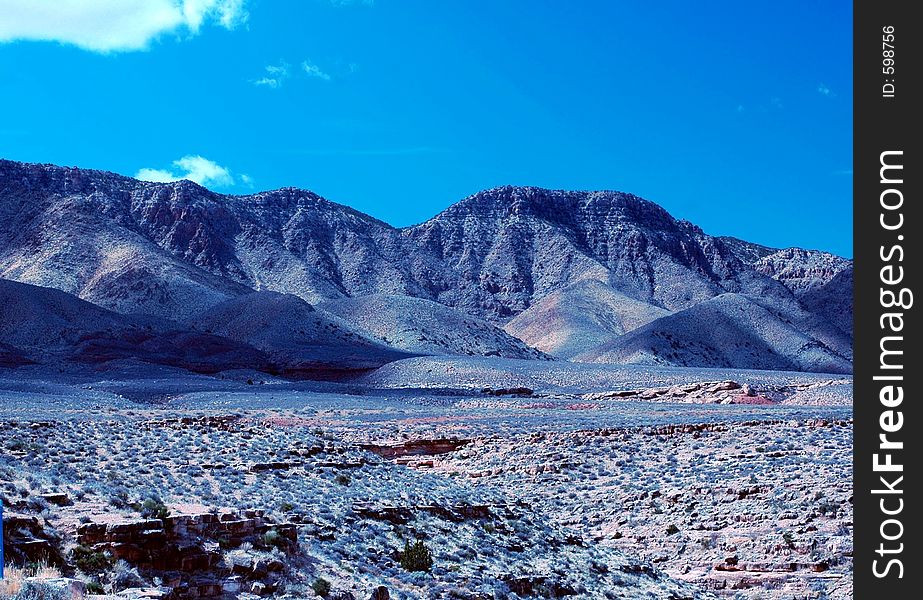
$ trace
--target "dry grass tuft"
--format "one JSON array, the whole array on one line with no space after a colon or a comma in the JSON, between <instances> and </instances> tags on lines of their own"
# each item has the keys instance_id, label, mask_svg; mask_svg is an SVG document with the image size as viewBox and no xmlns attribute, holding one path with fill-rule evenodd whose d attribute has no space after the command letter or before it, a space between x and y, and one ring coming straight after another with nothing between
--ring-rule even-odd
<instances>
[{"instance_id":1,"label":"dry grass tuft","mask_svg":"<svg viewBox=\"0 0 923 600\"><path fill-rule=\"evenodd\" d=\"M4 578L0 580L0 600L8 600L13 598L21 591L26 579L32 577L40 579L54 579L62 577L61 573L58 569L43 562L38 564L31 569L19 567L14 565L6 565L4 569Z\"/></svg>"},{"instance_id":2,"label":"dry grass tuft","mask_svg":"<svg viewBox=\"0 0 923 600\"><path fill-rule=\"evenodd\" d=\"M0 580L0 600L6 600L13 597L18 594L22 587L24 581L27 575L24 569L11 565L7 565L4 569L4 578Z\"/></svg>"}]
</instances>

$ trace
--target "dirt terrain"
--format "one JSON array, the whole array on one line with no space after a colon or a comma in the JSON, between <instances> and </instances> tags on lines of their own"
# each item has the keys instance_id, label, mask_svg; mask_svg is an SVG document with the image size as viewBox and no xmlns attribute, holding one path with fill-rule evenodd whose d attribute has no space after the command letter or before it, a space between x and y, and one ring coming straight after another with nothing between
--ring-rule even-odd
<instances>
[{"instance_id":1,"label":"dirt terrain","mask_svg":"<svg viewBox=\"0 0 923 600\"><path fill-rule=\"evenodd\" d=\"M44 560L89 593L141 598L239 597L418 598L851 598L851 411L847 404L850 380L841 376L784 383L785 375L751 372L731 380L728 373L673 371L640 374L626 370L591 385L484 388L476 391L440 388L384 389L355 384L295 384L246 376L170 378L170 370L138 377L0 380L0 493L5 504L7 560Z\"/></svg>"}]
</instances>

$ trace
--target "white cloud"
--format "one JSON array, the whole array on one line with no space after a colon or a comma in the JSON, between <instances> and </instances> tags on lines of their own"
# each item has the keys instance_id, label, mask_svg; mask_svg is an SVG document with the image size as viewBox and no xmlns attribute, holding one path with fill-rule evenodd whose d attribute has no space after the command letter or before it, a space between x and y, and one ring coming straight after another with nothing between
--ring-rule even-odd
<instances>
[{"instance_id":1,"label":"white cloud","mask_svg":"<svg viewBox=\"0 0 923 600\"><path fill-rule=\"evenodd\" d=\"M264 86L272 88L277 88L281 86L281 80L274 78L267 77L263 77L253 80L252 79L253 84L259 86Z\"/></svg>"},{"instance_id":2,"label":"white cloud","mask_svg":"<svg viewBox=\"0 0 923 600\"><path fill-rule=\"evenodd\" d=\"M197 34L204 23L214 22L227 29L232 29L248 18L244 5L247 0L0 0L0 42L27 41L48 41L71 45L95 52L115 52L145 50L151 42L166 33Z\"/></svg>"},{"instance_id":3,"label":"white cloud","mask_svg":"<svg viewBox=\"0 0 923 600\"><path fill-rule=\"evenodd\" d=\"M284 60L278 65L267 65L265 68L267 75L252 81L253 85L264 86L272 88L277 88L281 86L284 80L288 79L289 75L289 65Z\"/></svg>"},{"instance_id":4,"label":"white cloud","mask_svg":"<svg viewBox=\"0 0 923 600\"><path fill-rule=\"evenodd\" d=\"M820 83L817 88L817 92L824 96L831 97L835 97L836 95L826 84Z\"/></svg>"},{"instance_id":5,"label":"white cloud","mask_svg":"<svg viewBox=\"0 0 923 600\"><path fill-rule=\"evenodd\" d=\"M235 181L234 177L229 169L199 155L188 155L172 162L174 169L169 170L150 168L142 168L135 175L136 179L153 182L171 182L186 179L207 187L228 187L234 185ZM245 185L252 186L252 180L248 175L238 175Z\"/></svg>"},{"instance_id":6,"label":"white cloud","mask_svg":"<svg viewBox=\"0 0 923 600\"><path fill-rule=\"evenodd\" d=\"M283 60L277 65L268 65L264 67L266 74L256 79L250 80L254 85L267 87L275 89L281 87L285 81L292 77L289 64ZM324 81L330 81L332 78L330 74L324 71L310 61L306 60L302 62L300 71L307 77L320 79ZM349 67L350 72L355 71L355 66L352 62Z\"/></svg>"},{"instance_id":7,"label":"white cloud","mask_svg":"<svg viewBox=\"0 0 923 600\"><path fill-rule=\"evenodd\" d=\"M142 168L135 174L135 178L141 180L151 182L156 182L160 183L177 181L183 178L172 173L172 172L160 169Z\"/></svg>"},{"instance_id":8,"label":"white cloud","mask_svg":"<svg viewBox=\"0 0 923 600\"><path fill-rule=\"evenodd\" d=\"M331 76L312 63L308 61L304 61L302 64L302 69L308 76L313 77L319 78L328 82L331 78Z\"/></svg>"}]
</instances>

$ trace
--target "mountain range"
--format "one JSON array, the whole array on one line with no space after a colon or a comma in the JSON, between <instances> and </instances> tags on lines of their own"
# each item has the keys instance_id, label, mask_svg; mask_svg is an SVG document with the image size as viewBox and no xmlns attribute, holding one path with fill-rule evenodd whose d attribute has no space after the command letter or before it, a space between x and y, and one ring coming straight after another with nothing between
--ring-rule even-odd
<instances>
[{"instance_id":1,"label":"mountain range","mask_svg":"<svg viewBox=\"0 0 923 600\"><path fill-rule=\"evenodd\" d=\"M191 182L149 183L107 172L0 160L0 275L4 302L0 364L128 357L207 370L248 366L296 374L368 369L413 355L447 354L625 363L850 372L852 353L852 261L819 251L770 248L732 238L709 236L690 222L675 219L655 203L627 193L568 191L506 186L476 193L417 226L398 228L304 190L289 188L246 195L219 194ZM135 343L140 328L155 353ZM11 311L9 302L31 308ZM11 333L35 330L36 337Z\"/></svg>"}]
</instances>

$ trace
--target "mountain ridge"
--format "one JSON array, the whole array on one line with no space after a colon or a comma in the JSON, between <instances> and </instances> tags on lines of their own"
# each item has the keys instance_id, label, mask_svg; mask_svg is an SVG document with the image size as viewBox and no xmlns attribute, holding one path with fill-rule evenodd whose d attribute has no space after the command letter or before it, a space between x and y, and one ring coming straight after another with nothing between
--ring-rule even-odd
<instances>
[{"instance_id":1,"label":"mountain ridge","mask_svg":"<svg viewBox=\"0 0 923 600\"><path fill-rule=\"evenodd\" d=\"M836 357L850 356L851 332L843 329L851 303L826 311L827 294L842 293L843 284L826 285L851 265L851 261L816 251L774 249L740 240L710 236L690 221L678 220L654 202L624 192L551 190L526 186L501 186L471 194L420 224L399 228L304 189L290 187L244 195L219 194L187 180L167 183L144 182L109 172L0 160L0 277L56 288L120 313L138 312L190 323L212 307L253 292L270 291L294 295L311 304L374 295L427 300L500 328L556 292L592 279L616 293L600 293L599 318L573 321L545 310L529 324L531 340L548 323L569 323L577 337L606 320L603 310L621 310L612 303L623 297L634 308L651 305L650 315L680 312L728 292L748 296L783 321L797 321L809 340L819 340ZM446 351L467 355L484 349L482 339L437 335L452 342ZM406 304L430 313L430 323L442 309L419 302ZM621 325L609 327L612 338L629 333ZM837 323L839 334L829 332L828 319ZM818 319L804 317L805 303ZM579 301L592 302L593 293Z\"/></svg>"}]
</instances>

